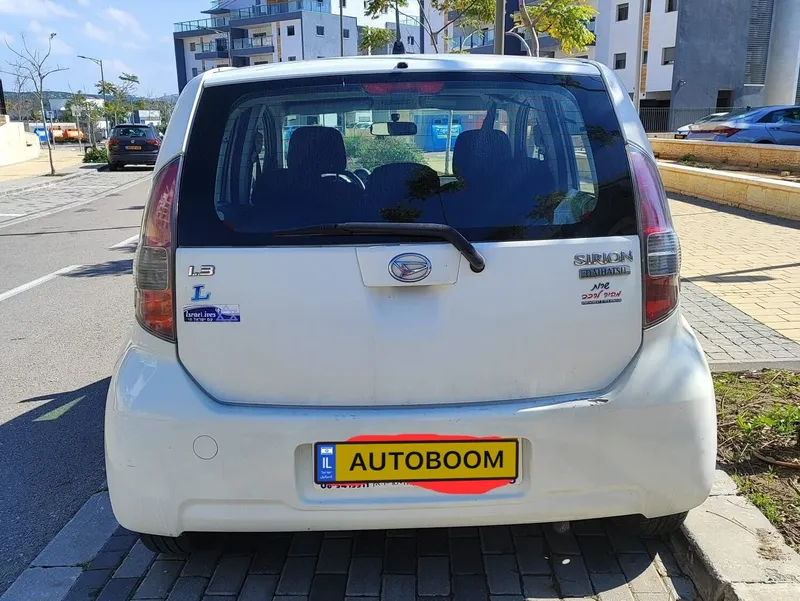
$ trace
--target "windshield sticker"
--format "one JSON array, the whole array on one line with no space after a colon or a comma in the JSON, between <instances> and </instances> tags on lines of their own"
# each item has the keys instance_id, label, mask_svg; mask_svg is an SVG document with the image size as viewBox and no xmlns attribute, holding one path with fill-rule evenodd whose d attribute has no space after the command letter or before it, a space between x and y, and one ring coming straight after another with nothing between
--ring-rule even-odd
<instances>
[{"instance_id":1,"label":"windshield sticker","mask_svg":"<svg viewBox=\"0 0 800 601\"><path fill-rule=\"evenodd\" d=\"M184 318L184 322L240 322L239 305L221 305L219 306L187 306L183 308Z\"/></svg>"},{"instance_id":2,"label":"windshield sticker","mask_svg":"<svg viewBox=\"0 0 800 601\"><path fill-rule=\"evenodd\" d=\"M209 300L211 296L210 293L204 291L205 285L196 285L192 287L194 291L191 301L196 302Z\"/></svg>"},{"instance_id":3,"label":"windshield sticker","mask_svg":"<svg viewBox=\"0 0 800 601\"><path fill-rule=\"evenodd\" d=\"M581 295L581 305L587 305L617 303L622 302L622 290L611 290L611 282L599 282L592 287L590 291Z\"/></svg>"}]
</instances>

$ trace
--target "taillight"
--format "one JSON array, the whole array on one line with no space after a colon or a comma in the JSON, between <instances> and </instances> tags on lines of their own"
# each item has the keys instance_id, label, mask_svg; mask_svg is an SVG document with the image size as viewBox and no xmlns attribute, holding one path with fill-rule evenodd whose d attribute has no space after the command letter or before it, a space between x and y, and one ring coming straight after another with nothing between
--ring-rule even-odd
<instances>
[{"instance_id":1,"label":"taillight","mask_svg":"<svg viewBox=\"0 0 800 601\"><path fill-rule=\"evenodd\" d=\"M657 167L648 155L638 147L629 146L629 153L640 204L642 251L645 263L643 271L644 297L644 326L650 327L666 318L677 308L679 299L680 245L677 235L673 228L668 203Z\"/></svg>"},{"instance_id":2,"label":"taillight","mask_svg":"<svg viewBox=\"0 0 800 601\"><path fill-rule=\"evenodd\" d=\"M150 139L145 141L150 144L155 146L159 146L160 142L158 139Z\"/></svg>"},{"instance_id":3,"label":"taillight","mask_svg":"<svg viewBox=\"0 0 800 601\"><path fill-rule=\"evenodd\" d=\"M741 129L732 127L728 127L724 128L721 128L713 130L713 134L718 135L729 137L741 131Z\"/></svg>"},{"instance_id":4,"label":"taillight","mask_svg":"<svg viewBox=\"0 0 800 601\"><path fill-rule=\"evenodd\" d=\"M108 145L111 146L117 146L119 143L119 139L117 138L113 138L113 137L108 140Z\"/></svg>"},{"instance_id":5,"label":"taillight","mask_svg":"<svg viewBox=\"0 0 800 601\"><path fill-rule=\"evenodd\" d=\"M173 226L176 204L176 190L180 166L180 156L168 164L155 176L144 215L141 233L134 264L135 296L135 311L137 319L141 326L156 336L169 341L175 341L172 261L173 239Z\"/></svg>"}]
</instances>

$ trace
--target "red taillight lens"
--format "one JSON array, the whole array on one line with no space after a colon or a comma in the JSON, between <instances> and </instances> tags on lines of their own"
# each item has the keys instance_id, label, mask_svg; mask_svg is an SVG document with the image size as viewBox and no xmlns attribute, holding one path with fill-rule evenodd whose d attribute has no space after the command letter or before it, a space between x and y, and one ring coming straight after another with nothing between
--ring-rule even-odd
<instances>
[{"instance_id":1,"label":"red taillight lens","mask_svg":"<svg viewBox=\"0 0 800 601\"><path fill-rule=\"evenodd\" d=\"M108 145L111 146L117 146L119 143L119 139L117 138L113 138L113 137L108 140Z\"/></svg>"},{"instance_id":2,"label":"red taillight lens","mask_svg":"<svg viewBox=\"0 0 800 601\"><path fill-rule=\"evenodd\" d=\"M669 316L678 307L679 297L680 248L678 237L673 228L666 195L656 165L645 152L635 147L630 147L629 152L640 203L642 250L645 261L643 276L644 292L644 327L652 326Z\"/></svg>"},{"instance_id":3,"label":"red taillight lens","mask_svg":"<svg viewBox=\"0 0 800 601\"><path fill-rule=\"evenodd\" d=\"M146 141L148 143L155 146L159 146L160 142L158 139L150 139Z\"/></svg>"},{"instance_id":4,"label":"red taillight lens","mask_svg":"<svg viewBox=\"0 0 800 601\"><path fill-rule=\"evenodd\" d=\"M154 178L149 199L145 211L134 265L136 317L142 327L158 337L170 341L175 341L172 260L172 237L177 185L180 166L180 157L165 166Z\"/></svg>"},{"instance_id":5,"label":"red taillight lens","mask_svg":"<svg viewBox=\"0 0 800 601\"><path fill-rule=\"evenodd\" d=\"M713 134L718 135L729 137L741 131L742 130L738 128L730 127L726 128L715 129Z\"/></svg>"}]
</instances>

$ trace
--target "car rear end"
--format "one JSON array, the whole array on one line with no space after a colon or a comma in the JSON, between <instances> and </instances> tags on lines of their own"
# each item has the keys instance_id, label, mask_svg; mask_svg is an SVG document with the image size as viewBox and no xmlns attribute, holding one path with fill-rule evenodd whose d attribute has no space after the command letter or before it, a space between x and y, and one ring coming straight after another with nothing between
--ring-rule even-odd
<instances>
[{"instance_id":1,"label":"car rear end","mask_svg":"<svg viewBox=\"0 0 800 601\"><path fill-rule=\"evenodd\" d=\"M174 537L190 531L325 530L525 523L639 514L649 518L680 513L702 503L711 488L715 460L715 414L710 374L699 344L678 311L680 251L658 171L633 108L614 74L600 65L575 61L425 59L388 57L339 62L340 75L316 73L312 65L260 70L258 77L231 72L196 78L184 90L168 128L146 209L135 264L136 325L111 382L106 413L107 474L114 512L122 525L137 532ZM426 153L422 127L412 136L409 123L426 123L433 114L462 120L454 149ZM341 136L349 112L367 112L404 132L400 138L373 139L368 131ZM408 232L429 224L456 231L463 244ZM293 123L314 117L320 125L294 129L285 149L283 131ZM366 183L352 172L367 169Z\"/></svg>"},{"instance_id":2,"label":"car rear end","mask_svg":"<svg viewBox=\"0 0 800 601\"><path fill-rule=\"evenodd\" d=\"M773 142L772 138L764 125L759 122L765 111L761 109L742 109L712 116L703 121L688 126L688 131L686 139L722 142L754 143Z\"/></svg>"},{"instance_id":3,"label":"car rear end","mask_svg":"<svg viewBox=\"0 0 800 601\"><path fill-rule=\"evenodd\" d=\"M161 141L154 128L144 125L118 125L113 130L107 142L108 158L109 164L112 168L128 164L141 165L155 165L160 151Z\"/></svg>"}]
</instances>

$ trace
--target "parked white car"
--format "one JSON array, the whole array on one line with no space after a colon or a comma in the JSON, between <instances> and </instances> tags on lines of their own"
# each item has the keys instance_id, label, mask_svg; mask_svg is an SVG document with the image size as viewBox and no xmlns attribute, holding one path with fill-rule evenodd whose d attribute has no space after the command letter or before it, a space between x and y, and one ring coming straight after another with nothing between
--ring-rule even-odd
<instances>
[{"instance_id":1,"label":"parked white car","mask_svg":"<svg viewBox=\"0 0 800 601\"><path fill-rule=\"evenodd\" d=\"M680 248L653 155L629 97L612 71L595 62L518 57L421 55L347 58L207 72L189 82L178 101L160 152L134 263L136 322L110 385L106 415L107 478L115 516L152 550L187 551L192 532L329 530L508 524L612 517L641 536L672 531L709 493L714 475L716 438L713 386L698 340L679 312ZM459 117L463 126L452 151L425 152L426 123L437 114ZM375 119L369 131L348 131L349 113L369 111ZM329 124L296 128L284 156L282 132L288 121Z\"/></svg>"}]
</instances>

